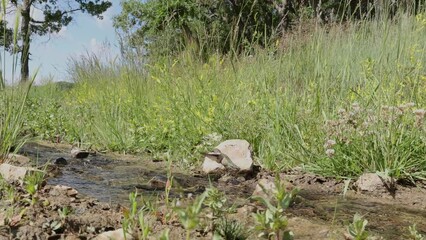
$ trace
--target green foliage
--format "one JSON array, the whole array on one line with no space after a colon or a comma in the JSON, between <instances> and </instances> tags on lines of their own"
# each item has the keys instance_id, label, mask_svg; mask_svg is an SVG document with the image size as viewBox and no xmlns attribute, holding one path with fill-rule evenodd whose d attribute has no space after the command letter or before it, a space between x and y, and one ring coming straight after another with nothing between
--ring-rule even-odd
<instances>
[{"instance_id":1,"label":"green foliage","mask_svg":"<svg viewBox=\"0 0 426 240\"><path fill-rule=\"evenodd\" d=\"M217 236L217 237L213 239L234 240L243 240L248 239L248 235L247 231L243 225L237 221L235 220L230 220L226 218L222 218L216 226L215 236Z\"/></svg>"},{"instance_id":2,"label":"green foliage","mask_svg":"<svg viewBox=\"0 0 426 240\"><path fill-rule=\"evenodd\" d=\"M24 186L25 190L29 195L29 199L24 198L23 200L27 202L32 206L33 205L37 202L38 198L37 194L38 190L42 187L43 182L45 179L45 172L43 171L33 171L25 177L24 182Z\"/></svg>"},{"instance_id":3,"label":"green foliage","mask_svg":"<svg viewBox=\"0 0 426 240\"><path fill-rule=\"evenodd\" d=\"M126 209L123 213L123 218L122 222L124 237L125 239L131 235L140 239L144 240L148 238L152 230L150 224L146 219L146 214L149 209L145 206L138 209L138 203L137 196L138 196L137 192L133 192L129 194L130 205L130 209ZM146 205L149 206L149 204Z\"/></svg>"},{"instance_id":4,"label":"green foliage","mask_svg":"<svg viewBox=\"0 0 426 240\"><path fill-rule=\"evenodd\" d=\"M185 164L197 164L203 155L222 140L238 138L245 139L252 144L255 157L262 166L269 169L280 169L303 165L305 169L331 176L356 176L364 172L386 172L395 179L402 178L416 179L425 177L425 122L422 118L422 112L426 107L426 80L424 76L426 39L426 14L419 14L415 16L402 15L397 20L365 21L339 26L319 27L311 33L311 37L294 33L293 37L286 40L287 48L283 53L278 48L274 54L260 49L251 56L232 57L213 55L205 62L200 62L187 55L171 56L143 66L143 71L138 67L105 62L95 57L84 58L71 63L76 83L69 91L51 91L40 89L39 94L30 95L32 111L25 115L25 121L31 134L55 141L58 133L61 140L90 144L99 149L132 152L149 152ZM400 115L399 108L409 103L415 103Z\"/></svg>"},{"instance_id":5,"label":"green foliage","mask_svg":"<svg viewBox=\"0 0 426 240\"><path fill-rule=\"evenodd\" d=\"M279 176L277 176L275 182L275 186L276 190L273 195L271 200L266 197L258 196L254 196L251 198L257 201L266 209L253 214L256 224L253 228L257 231L261 233L257 236L262 237L269 239L273 237L278 240L284 239L287 240L293 239L293 235L291 231L287 230L288 220L285 215L285 211L290 205L292 201L298 192L298 189L294 189L290 192L286 191L285 185L280 181ZM264 188L263 190L267 195L268 193Z\"/></svg>"},{"instance_id":6,"label":"green foliage","mask_svg":"<svg viewBox=\"0 0 426 240\"><path fill-rule=\"evenodd\" d=\"M0 46L1 46L8 50L11 50L12 42L13 30L7 27L8 22L2 18L0 17L3 20L0 20L0 39L2 39L2 41L0 41Z\"/></svg>"},{"instance_id":7,"label":"green foliage","mask_svg":"<svg viewBox=\"0 0 426 240\"><path fill-rule=\"evenodd\" d=\"M125 44L131 47L143 47L152 54L168 54L181 51L189 45L196 45L200 53L211 50L225 53L231 50L239 52L254 43L264 45L277 32L283 13L276 10L274 1L264 2L254 0L232 1L192 0L188 1L178 0L171 1L163 0L150 0L145 2L136 0L125 0L121 2L122 8L122 13L116 17L114 23L116 28L121 30L127 37Z\"/></svg>"},{"instance_id":8,"label":"green foliage","mask_svg":"<svg viewBox=\"0 0 426 240\"><path fill-rule=\"evenodd\" d=\"M105 12L112 4L110 1L96 0L92 1L88 0L80 0L70 1L66 4L62 4L58 1L42 0L38 1L18 0L10 0L11 7L16 9L24 3L38 9L42 11L44 16L44 20L36 19L30 19L31 28L31 33L39 35L44 35L48 33L52 33L59 32L63 26L67 26L73 19L73 13L80 11L97 17L102 18L101 14Z\"/></svg>"},{"instance_id":9,"label":"green foliage","mask_svg":"<svg viewBox=\"0 0 426 240\"><path fill-rule=\"evenodd\" d=\"M426 173L424 169L426 162L423 156L426 154L424 134L424 122L422 114L423 110L415 110L414 103L402 104L396 107L390 106L383 106L379 109L366 109L356 103L349 109L340 109L338 115L337 119L328 120L325 126L325 130L327 134L327 140L324 145L324 159L317 162L316 169L326 175L355 176L359 175L366 171L373 172L385 172L387 176L399 179L403 178L407 179L422 178L426 178ZM420 112L417 116L415 112Z\"/></svg>"},{"instance_id":10,"label":"green foliage","mask_svg":"<svg viewBox=\"0 0 426 240\"><path fill-rule=\"evenodd\" d=\"M144 55L148 53L150 57L171 54L189 49L195 51L195 55L205 59L213 53L247 53L252 50L254 46L269 46L286 33L293 25L301 24L310 19L316 19L325 22L334 23L352 19L369 19L375 16L381 17L394 16L398 10L412 12L420 12L421 1L396 2L367 0L363 1L355 0L344 0L304 1L294 0L282 1L274 0L268 1L246 0L239 1L187 0L150 0L146 1L134 0L121 0L122 11L114 20L114 25L122 34L122 51L128 53L136 49L136 55Z\"/></svg>"},{"instance_id":11,"label":"green foliage","mask_svg":"<svg viewBox=\"0 0 426 240\"><path fill-rule=\"evenodd\" d=\"M11 205L16 203L19 199L19 195L16 190L15 187L6 182L0 174L0 200L4 201L6 203L11 204Z\"/></svg>"},{"instance_id":12,"label":"green foliage","mask_svg":"<svg viewBox=\"0 0 426 240\"><path fill-rule=\"evenodd\" d=\"M353 220L353 221L347 228L347 232L351 238L351 239L358 240L364 240L368 239L369 234L365 229L366 225L367 227L368 222L367 220L362 218L363 217L358 214L355 214Z\"/></svg>"},{"instance_id":13,"label":"green foliage","mask_svg":"<svg viewBox=\"0 0 426 240\"><path fill-rule=\"evenodd\" d=\"M26 108L26 102L28 94L31 87L31 84L23 89L8 89L0 90L0 108L4 111L0 115L0 163L6 160L8 153L14 148L16 152L23 145L26 140L26 136L22 135L22 129L24 124L24 120L23 115Z\"/></svg>"},{"instance_id":14,"label":"green foliage","mask_svg":"<svg viewBox=\"0 0 426 240\"><path fill-rule=\"evenodd\" d=\"M225 197L223 192L219 191L220 190L214 187L211 187L206 189L206 191L205 191L207 195L205 200L203 204L209 208L212 211L213 219L222 217L227 210L226 206L225 205L227 200Z\"/></svg>"},{"instance_id":15,"label":"green foliage","mask_svg":"<svg viewBox=\"0 0 426 240\"><path fill-rule=\"evenodd\" d=\"M176 207L174 210L177 214L182 225L186 230L187 231L186 238L188 240L190 239L190 232L196 228L199 224L199 220L202 208L203 203L207 196L206 192L194 199L194 203L189 205L186 207Z\"/></svg>"},{"instance_id":16,"label":"green foliage","mask_svg":"<svg viewBox=\"0 0 426 240\"><path fill-rule=\"evenodd\" d=\"M60 218L63 223L64 223L65 220L70 213L72 213L72 209L70 207L64 206L66 207L62 207L61 209L58 209L58 213Z\"/></svg>"},{"instance_id":17,"label":"green foliage","mask_svg":"<svg viewBox=\"0 0 426 240\"><path fill-rule=\"evenodd\" d=\"M51 220L53 221L48 221L44 223L43 223L42 227L43 231L51 233L55 233L63 228L63 225L61 221Z\"/></svg>"},{"instance_id":18,"label":"green foliage","mask_svg":"<svg viewBox=\"0 0 426 240\"><path fill-rule=\"evenodd\" d=\"M411 226L409 226L409 234L408 238L414 240L424 240L425 238L424 236L417 231L416 226L415 224Z\"/></svg>"},{"instance_id":19,"label":"green foliage","mask_svg":"<svg viewBox=\"0 0 426 240\"><path fill-rule=\"evenodd\" d=\"M29 83L19 88L14 87L6 88L6 75L7 69L0 69L0 107L1 111L0 116L0 163L4 162L9 152L14 148L16 152L23 145L26 139L22 134L22 128L24 124L23 114L26 109L26 103L28 95L37 72L34 75ZM22 16L18 13L15 17L15 27L13 31L3 28L1 41L3 46L7 48L7 44L13 44L12 59L11 69L10 70L12 78L11 80L14 81L16 68L16 61L17 55L16 46L18 41L17 37L19 25L19 21ZM2 1L0 7L1 11L0 16L0 20L1 24L5 23L6 15L6 1ZM5 61L6 53L4 50L2 56L0 56L0 60ZM11 34L9 37L8 33Z\"/></svg>"},{"instance_id":20,"label":"green foliage","mask_svg":"<svg viewBox=\"0 0 426 240\"><path fill-rule=\"evenodd\" d=\"M7 29L3 26L4 29L3 34L6 39L14 39L13 43L11 41L3 41L4 48L12 50L15 53L20 52L21 81L27 81L29 77L29 60L32 35L37 35L41 36L50 33L57 33L65 26L69 25L73 18L73 14L76 12L80 12L87 13L102 19L102 14L113 4L109 1L97 0L92 1L88 0L79 0L69 1L65 4L55 0L41 0L37 1L29 0L11 0L7 2L9 4L8 8L19 13L23 18L16 22L12 37L12 31ZM33 8L40 9L43 13L43 19L34 19L31 14ZM3 14L6 16L6 1L3 1ZM23 22L20 28L19 36L18 31L19 22ZM19 38L22 41L15 41ZM13 44L13 49L9 45ZM3 21L0 23L3 25Z\"/></svg>"}]
</instances>

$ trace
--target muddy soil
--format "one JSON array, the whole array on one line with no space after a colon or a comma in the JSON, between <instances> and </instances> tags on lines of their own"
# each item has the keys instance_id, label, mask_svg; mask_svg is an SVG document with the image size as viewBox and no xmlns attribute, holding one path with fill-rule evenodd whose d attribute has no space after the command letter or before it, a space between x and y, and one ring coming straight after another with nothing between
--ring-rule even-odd
<instances>
[{"instance_id":1,"label":"muddy soil","mask_svg":"<svg viewBox=\"0 0 426 240\"><path fill-rule=\"evenodd\" d=\"M26 212L22 214L9 214L9 223L1 228L5 239L38 239L66 239L90 239L102 232L120 228L123 212L127 211L129 193L136 190L145 197L157 201L160 210L165 207L161 206L164 190L150 185L150 179L157 176L167 176L167 163L150 160L148 156L128 156L109 154L94 154L85 159L71 159L70 146L45 144L27 144L20 153L37 160L37 164L51 162L60 157L67 159L68 165L55 167L45 187L41 190L38 203L34 206L25 206ZM295 171L280 174L290 188L296 187L301 190L289 212L289 227L294 233L296 239L344 239L345 228L352 220L354 214L359 213L369 220L367 230L378 239L407 239L408 227L416 223L419 233L426 234L426 185L419 181L416 186L398 185L394 196L387 192L357 192L351 183L345 196L342 196L345 181L325 178ZM253 225L250 215L258 207L249 199L259 179L264 178L274 179L270 173L261 171L251 176L222 176L208 177L196 171L187 172L174 165L172 171L178 187L173 188L172 197L185 199L189 196L198 194L211 184L226 194L230 203L234 204L238 211L232 216L245 224L248 229ZM167 228L171 229L171 239L184 239L185 232L175 218L165 222L160 213L150 220L156 234ZM192 234L190 239L211 239L211 232L197 231ZM5 215L10 209L10 204L1 203L0 215ZM65 207L73 209L66 218L61 218L60 212ZM62 225L54 232L51 226L58 222ZM71 190L57 185L67 186L78 191L77 195ZM257 239L253 233L248 239Z\"/></svg>"}]
</instances>

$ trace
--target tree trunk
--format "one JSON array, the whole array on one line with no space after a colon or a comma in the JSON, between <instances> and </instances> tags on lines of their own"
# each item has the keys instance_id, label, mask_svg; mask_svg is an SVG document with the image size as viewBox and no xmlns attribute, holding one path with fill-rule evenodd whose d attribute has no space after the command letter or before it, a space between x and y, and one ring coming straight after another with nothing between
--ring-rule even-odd
<instances>
[{"instance_id":1,"label":"tree trunk","mask_svg":"<svg viewBox=\"0 0 426 240\"><path fill-rule=\"evenodd\" d=\"M31 40L30 37L31 33L30 28L30 18L31 0L24 0L22 6L21 14L22 18L21 23L22 47L21 52L21 57L20 61L21 65L21 82L24 82L28 80L29 76L29 56L30 44Z\"/></svg>"}]
</instances>

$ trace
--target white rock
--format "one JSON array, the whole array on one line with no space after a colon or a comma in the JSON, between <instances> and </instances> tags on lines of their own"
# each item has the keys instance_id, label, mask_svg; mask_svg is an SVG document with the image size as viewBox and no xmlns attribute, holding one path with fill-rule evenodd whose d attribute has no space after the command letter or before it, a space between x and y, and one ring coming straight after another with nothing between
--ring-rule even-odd
<instances>
[{"instance_id":1,"label":"white rock","mask_svg":"<svg viewBox=\"0 0 426 240\"><path fill-rule=\"evenodd\" d=\"M72 188L68 186L60 185L57 185L53 186L49 193L52 196L63 196L65 195L71 197L75 197L78 195L78 191L73 188Z\"/></svg>"},{"instance_id":2,"label":"white rock","mask_svg":"<svg viewBox=\"0 0 426 240\"><path fill-rule=\"evenodd\" d=\"M250 172L253 166L253 162L250 145L246 140L235 139L233 140L228 140L221 143L214 149L218 151L223 155L222 164L226 166L231 166L236 168L240 171L245 172Z\"/></svg>"},{"instance_id":3,"label":"white rock","mask_svg":"<svg viewBox=\"0 0 426 240\"><path fill-rule=\"evenodd\" d=\"M385 186L382 180L377 174L373 173L365 173L359 177L355 184L357 186L358 190L363 191L371 192L380 191L386 190Z\"/></svg>"},{"instance_id":4,"label":"white rock","mask_svg":"<svg viewBox=\"0 0 426 240\"><path fill-rule=\"evenodd\" d=\"M274 180L263 178L264 179L260 179L256 185L255 189L252 195L255 196L259 196L269 198L273 196L277 191Z\"/></svg>"},{"instance_id":5,"label":"white rock","mask_svg":"<svg viewBox=\"0 0 426 240\"><path fill-rule=\"evenodd\" d=\"M7 157L7 161L14 164L15 165L20 165L22 166L29 165L31 162L30 158L29 158L25 156L20 155L11 153L9 153Z\"/></svg>"},{"instance_id":6,"label":"white rock","mask_svg":"<svg viewBox=\"0 0 426 240\"><path fill-rule=\"evenodd\" d=\"M255 213L255 207L253 206L245 205L237 209L237 216L238 214L240 218L238 219L247 219L247 217L251 215L254 211Z\"/></svg>"},{"instance_id":7,"label":"white rock","mask_svg":"<svg viewBox=\"0 0 426 240\"><path fill-rule=\"evenodd\" d=\"M221 170L225 169L225 168L222 164L217 162L216 156L213 156L207 155L205 158L202 166L203 172L207 174L217 172Z\"/></svg>"},{"instance_id":8,"label":"white rock","mask_svg":"<svg viewBox=\"0 0 426 240\"><path fill-rule=\"evenodd\" d=\"M123 240L128 239L126 240L131 240L135 239L131 236L131 234L126 233L126 237L124 234L124 230L122 229L123 228L112 231L105 232L103 233L98 235L94 240Z\"/></svg>"},{"instance_id":9,"label":"white rock","mask_svg":"<svg viewBox=\"0 0 426 240\"><path fill-rule=\"evenodd\" d=\"M22 186L25 176L30 173L28 172L35 171L41 171L36 169L25 167L19 167L15 166L5 163L1 164L0 165L0 174L4 180L10 183L13 182L19 182Z\"/></svg>"}]
</instances>

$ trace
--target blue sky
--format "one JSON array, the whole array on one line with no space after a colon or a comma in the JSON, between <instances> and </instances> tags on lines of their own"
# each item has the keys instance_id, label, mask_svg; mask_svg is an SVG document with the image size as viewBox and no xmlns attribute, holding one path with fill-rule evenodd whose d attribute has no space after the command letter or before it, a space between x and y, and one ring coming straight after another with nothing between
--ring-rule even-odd
<instances>
[{"instance_id":1,"label":"blue sky","mask_svg":"<svg viewBox=\"0 0 426 240\"><path fill-rule=\"evenodd\" d=\"M40 83L49 76L53 77L55 81L68 80L67 67L68 61L71 57L75 58L88 52L94 53L102 57L118 55L119 51L115 31L112 25L112 17L120 12L120 7L119 0L112 0L113 5L108 11L103 14L104 19L100 20L89 15L79 13L74 15L74 21L62 29L59 33L48 36L34 36L31 47L30 76L39 66L40 68L36 82ZM38 13L37 11L33 11L33 18L42 17L42 13ZM10 62L10 58L5 60ZM108 45L103 44L108 42Z\"/></svg>"}]
</instances>

